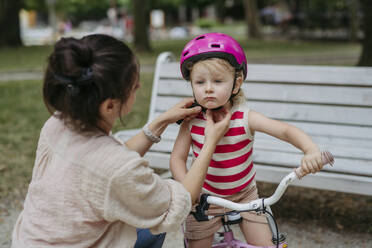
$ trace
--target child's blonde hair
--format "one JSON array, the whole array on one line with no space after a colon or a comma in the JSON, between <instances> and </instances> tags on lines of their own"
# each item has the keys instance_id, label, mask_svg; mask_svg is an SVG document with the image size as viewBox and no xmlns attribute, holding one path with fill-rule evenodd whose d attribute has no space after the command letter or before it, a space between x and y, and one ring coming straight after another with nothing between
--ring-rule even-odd
<instances>
[{"instance_id":1,"label":"child's blonde hair","mask_svg":"<svg viewBox=\"0 0 372 248\"><path fill-rule=\"evenodd\" d=\"M192 62L188 63L186 67L190 72L190 82L192 79L191 80L192 71L193 67L198 64L200 65L204 65L208 70L212 72L224 70L232 74L235 79L239 77L243 77L243 71L241 70L237 71L229 62L223 59L219 58L207 58L209 59L200 60L196 62ZM243 91L240 89L238 93L232 98L233 104L234 105L238 105L244 103L246 99Z\"/></svg>"}]
</instances>

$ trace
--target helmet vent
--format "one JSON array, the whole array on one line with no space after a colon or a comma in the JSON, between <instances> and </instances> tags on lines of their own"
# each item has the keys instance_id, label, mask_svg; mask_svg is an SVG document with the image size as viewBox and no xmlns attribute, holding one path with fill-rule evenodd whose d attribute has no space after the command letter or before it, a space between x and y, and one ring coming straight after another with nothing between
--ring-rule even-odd
<instances>
[{"instance_id":1,"label":"helmet vent","mask_svg":"<svg viewBox=\"0 0 372 248\"><path fill-rule=\"evenodd\" d=\"M204 36L199 36L201 37L197 37L196 40L204 39L206 37Z\"/></svg>"},{"instance_id":2,"label":"helmet vent","mask_svg":"<svg viewBox=\"0 0 372 248\"><path fill-rule=\"evenodd\" d=\"M214 48L220 48L220 44L212 44L211 47Z\"/></svg>"},{"instance_id":3,"label":"helmet vent","mask_svg":"<svg viewBox=\"0 0 372 248\"><path fill-rule=\"evenodd\" d=\"M189 52L190 51L186 51L183 55L184 56L186 56Z\"/></svg>"}]
</instances>

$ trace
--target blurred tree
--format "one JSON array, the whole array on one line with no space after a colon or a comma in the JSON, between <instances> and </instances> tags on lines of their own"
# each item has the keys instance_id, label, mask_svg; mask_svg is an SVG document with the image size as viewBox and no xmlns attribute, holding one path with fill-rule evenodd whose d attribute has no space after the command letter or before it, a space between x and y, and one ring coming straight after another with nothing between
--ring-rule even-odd
<instances>
[{"instance_id":1,"label":"blurred tree","mask_svg":"<svg viewBox=\"0 0 372 248\"><path fill-rule=\"evenodd\" d=\"M358 13L359 1L357 0L348 0L349 10L349 37L351 41L357 41L358 39L359 24Z\"/></svg>"},{"instance_id":2,"label":"blurred tree","mask_svg":"<svg viewBox=\"0 0 372 248\"><path fill-rule=\"evenodd\" d=\"M23 8L30 10L33 10L44 11L42 12L47 11L46 4L46 0L23 0L24 2Z\"/></svg>"},{"instance_id":3,"label":"blurred tree","mask_svg":"<svg viewBox=\"0 0 372 248\"><path fill-rule=\"evenodd\" d=\"M247 25L247 32L248 38L261 38L260 23L258 16L258 12L256 0L244 0L245 16L246 21Z\"/></svg>"},{"instance_id":4,"label":"blurred tree","mask_svg":"<svg viewBox=\"0 0 372 248\"><path fill-rule=\"evenodd\" d=\"M361 6L361 10L362 10L364 14L363 19L362 28L364 35L364 37L362 41L362 51L361 55L359 59L358 66L372 66L372 12L371 14L372 6L372 1L370 0L361 0L360 2Z\"/></svg>"},{"instance_id":5,"label":"blurred tree","mask_svg":"<svg viewBox=\"0 0 372 248\"><path fill-rule=\"evenodd\" d=\"M110 6L111 0L103 0L105 1L99 0L57 0L56 7L56 11L58 16L63 19L67 18L74 22L75 25L83 21L90 20L101 20L107 17L107 11ZM33 0L31 1L37 1ZM26 0L29 1L31 0Z\"/></svg>"},{"instance_id":6,"label":"blurred tree","mask_svg":"<svg viewBox=\"0 0 372 248\"><path fill-rule=\"evenodd\" d=\"M21 46L22 44L20 33L19 12L23 4L23 0L2 0L0 3L0 46Z\"/></svg>"},{"instance_id":7,"label":"blurred tree","mask_svg":"<svg viewBox=\"0 0 372 248\"><path fill-rule=\"evenodd\" d=\"M144 0L132 0L133 9L134 15L134 46L137 51L146 52L152 51L151 50L151 48L149 40L148 29L148 22L149 8L148 1Z\"/></svg>"},{"instance_id":8,"label":"blurred tree","mask_svg":"<svg viewBox=\"0 0 372 248\"><path fill-rule=\"evenodd\" d=\"M218 21L221 23L223 23L224 22L226 5L226 0L216 0L215 3L216 10L217 14Z\"/></svg>"}]
</instances>

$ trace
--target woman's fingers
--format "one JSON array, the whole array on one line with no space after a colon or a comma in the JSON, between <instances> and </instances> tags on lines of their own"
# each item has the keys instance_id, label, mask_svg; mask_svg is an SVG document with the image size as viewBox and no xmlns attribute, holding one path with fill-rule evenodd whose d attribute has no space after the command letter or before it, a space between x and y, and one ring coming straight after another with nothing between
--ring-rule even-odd
<instances>
[{"instance_id":1,"label":"woman's fingers","mask_svg":"<svg viewBox=\"0 0 372 248\"><path fill-rule=\"evenodd\" d=\"M317 164L318 170L321 170L323 166L323 163L321 153L317 158L316 160Z\"/></svg>"},{"instance_id":2,"label":"woman's fingers","mask_svg":"<svg viewBox=\"0 0 372 248\"><path fill-rule=\"evenodd\" d=\"M202 110L200 106L191 107L194 102L194 98L184 98L179 104L179 108L176 110L180 111L178 112L181 116L179 117L184 118L191 119L201 112L201 110Z\"/></svg>"},{"instance_id":3,"label":"woman's fingers","mask_svg":"<svg viewBox=\"0 0 372 248\"><path fill-rule=\"evenodd\" d=\"M185 107L189 107L195 102L194 98L186 98L183 100L184 104Z\"/></svg>"},{"instance_id":4,"label":"woman's fingers","mask_svg":"<svg viewBox=\"0 0 372 248\"><path fill-rule=\"evenodd\" d=\"M201 107L197 106L192 108L189 107L193 104L194 100L193 98L186 98L179 102L167 111L163 113L163 117L168 123L172 123L182 119L186 119L187 118L189 120L193 118L198 114L201 112Z\"/></svg>"}]
</instances>

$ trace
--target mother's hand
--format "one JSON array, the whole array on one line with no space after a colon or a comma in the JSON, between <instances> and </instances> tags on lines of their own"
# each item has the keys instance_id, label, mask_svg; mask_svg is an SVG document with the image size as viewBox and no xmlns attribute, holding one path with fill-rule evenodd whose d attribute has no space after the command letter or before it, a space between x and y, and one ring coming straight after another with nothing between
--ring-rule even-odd
<instances>
[{"instance_id":1,"label":"mother's hand","mask_svg":"<svg viewBox=\"0 0 372 248\"><path fill-rule=\"evenodd\" d=\"M194 103L194 99L192 98L186 98L181 101L171 108L162 114L162 119L166 121L168 123L173 123L181 119L185 119L187 121L192 119L198 115L201 111L201 107L197 106L192 108L187 108L189 107Z\"/></svg>"}]
</instances>

